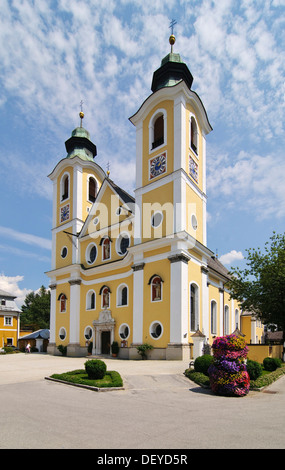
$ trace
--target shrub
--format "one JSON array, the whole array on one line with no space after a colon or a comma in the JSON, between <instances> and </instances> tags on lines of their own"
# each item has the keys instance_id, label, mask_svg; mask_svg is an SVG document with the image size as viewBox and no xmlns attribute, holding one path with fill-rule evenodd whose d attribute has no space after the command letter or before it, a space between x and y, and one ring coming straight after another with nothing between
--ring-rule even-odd
<instances>
[{"instance_id":1,"label":"shrub","mask_svg":"<svg viewBox=\"0 0 285 470\"><path fill-rule=\"evenodd\" d=\"M141 355L142 359L147 359L147 351L153 349L153 346L147 343L145 343L143 344L138 346L137 349L138 353Z\"/></svg>"},{"instance_id":2,"label":"shrub","mask_svg":"<svg viewBox=\"0 0 285 470\"><path fill-rule=\"evenodd\" d=\"M204 374L200 372L196 372L195 370L187 369L185 372L185 376L197 384L205 388L209 388L210 386L210 384L209 377Z\"/></svg>"},{"instance_id":3,"label":"shrub","mask_svg":"<svg viewBox=\"0 0 285 470\"><path fill-rule=\"evenodd\" d=\"M56 348L60 351L58 352L61 352L62 356L66 356L67 352L67 346L60 345Z\"/></svg>"},{"instance_id":4,"label":"shrub","mask_svg":"<svg viewBox=\"0 0 285 470\"><path fill-rule=\"evenodd\" d=\"M281 367L282 363L282 362L280 359L276 358L265 357L263 361L263 366L265 370L270 371L274 371L279 367Z\"/></svg>"},{"instance_id":5,"label":"shrub","mask_svg":"<svg viewBox=\"0 0 285 470\"><path fill-rule=\"evenodd\" d=\"M208 376L208 370L213 361L213 357L211 355L205 354L205 355L197 357L194 362L194 368L196 372L200 372Z\"/></svg>"},{"instance_id":6,"label":"shrub","mask_svg":"<svg viewBox=\"0 0 285 470\"><path fill-rule=\"evenodd\" d=\"M85 370L87 374L89 379L102 379L106 373L107 366L106 365L102 360L96 359L98 360L89 360L85 362L84 367L85 365Z\"/></svg>"},{"instance_id":7,"label":"shrub","mask_svg":"<svg viewBox=\"0 0 285 470\"><path fill-rule=\"evenodd\" d=\"M112 354L118 354L119 352L119 346L118 342L113 341L112 345L111 346Z\"/></svg>"},{"instance_id":8,"label":"shrub","mask_svg":"<svg viewBox=\"0 0 285 470\"><path fill-rule=\"evenodd\" d=\"M262 375L262 366L258 362L251 360L247 360L246 368L250 378L250 380L255 380Z\"/></svg>"}]
</instances>

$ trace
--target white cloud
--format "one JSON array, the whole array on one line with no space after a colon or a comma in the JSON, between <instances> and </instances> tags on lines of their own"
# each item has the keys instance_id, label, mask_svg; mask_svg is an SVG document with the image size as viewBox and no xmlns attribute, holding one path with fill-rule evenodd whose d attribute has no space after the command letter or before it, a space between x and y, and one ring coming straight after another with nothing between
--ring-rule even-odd
<instances>
[{"instance_id":1,"label":"white cloud","mask_svg":"<svg viewBox=\"0 0 285 470\"><path fill-rule=\"evenodd\" d=\"M47 250L51 250L51 240L50 240L30 234L25 233L17 231L13 229L6 227L0 226L0 235L1 235L10 239L11 238L30 245L35 245L39 247Z\"/></svg>"},{"instance_id":2,"label":"white cloud","mask_svg":"<svg viewBox=\"0 0 285 470\"><path fill-rule=\"evenodd\" d=\"M220 155L220 159L212 160L209 166L209 175L207 183L208 190L212 198L220 198L222 195L227 204L234 204L236 208L254 212L255 216L261 219L265 219L269 217L285 217L285 189L284 185L285 177L285 164L283 156L273 155L261 156L248 153L243 151L236 156L227 154Z\"/></svg>"},{"instance_id":3,"label":"white cloud","mask_svg":"<svg viewBox=\"0 0 285 470\"><path fill-rule=\"evenodd\" d=\"M223 255L219 257L219 260L222 264L229 265L237 261L243 260L244 258L244 257L241 251L231 250L230 252Z\"/></svg>"},{"instance_id":4,"label":"white cloud","mask_svg":"<svg viewBox=\"0 0 285 470\"><path fill-rule=\"evenodd\" d=\"M0 273L0 289L1 289L17 297L15 300L16 303L19 308L23 305L26 295L31 292L31 290L26 288L20 288L18 284L24 280L24 276L19 275L15 276L7 276L2 273L1 275Z\"/></svg>"}]
</instances>

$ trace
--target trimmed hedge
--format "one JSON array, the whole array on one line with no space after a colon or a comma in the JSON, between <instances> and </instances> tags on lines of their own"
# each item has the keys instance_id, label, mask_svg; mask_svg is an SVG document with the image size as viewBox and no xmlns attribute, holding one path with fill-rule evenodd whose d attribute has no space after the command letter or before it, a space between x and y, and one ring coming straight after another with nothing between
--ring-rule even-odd
<instances>
[{"instance_id":1,"label":"trimmed hedge","mask_svg":"<svg viewBox=\"0 0 285 470\"><path fill-rule=\"evenodd\" d=\"M246 368L250 378L250 380L255 380L262 375L262 366L258 362L251 360L248 359L246 364Z\"/></svg>"},{"instance_id":2,"label":"trimmed hedge","mask_svg":"<svg viewBox=\"0 0 285 470\"><path fill-rule=\"evenodd\" d=\"M85 365L85 370L87 374L89 379L103 379L103 378L106 373L107 367L105 363L101 360L97 359L93 360L89 360L85 362L84 367Z\"/></svg>"},{"instance_id":3,"label":"trimmed hedge","mask_svg":"<svg viewBox=\"0 0 285 470\"><path fill-rule=\"evenodd\" d=\"M257 390L272 384L274 382L283 375L285 374L285 367L283 364L283 366L272 372L265 375L263 375L258 378L257 379L250 382L250 388L253 390Z\"/></svg>"},{"instance_id":4,"label":"trimmed hedge","mask_svg":"<svg viewBox=\"0 0 285 470\"><path fill-rule=\"evenodd\" d=\"M198 385L202 386L200 387L209 388L210 386L210 382L209 377L204 374L200 372L196 372L195 370L191 369L186 369L184 373L186 377L193 381L194 382Z\"/></svg>"},{"instance_id":5,"label":"trimmed hedge","mask_svg":"<svg viewBox=\"0 0 285 470\"><path fill-rule=\"evenodd\" d=\"M263 361L263 365L264 369L271 372L282 366L282 362L279 358L275 358L266 357Z\"/></svg>"},{"instance_id":6,"label":"trimmed hedge","mask_svg":"<svg viewBox=\"0 0 285 470\"><path fill-rule=\"evenodd\" d=\"M196 359L194 362L194 368L196 372L200 372L208 376L208 370L214 359L213 356L209 355L204 355L196 358Z\"/></svg>"}]
</instances>

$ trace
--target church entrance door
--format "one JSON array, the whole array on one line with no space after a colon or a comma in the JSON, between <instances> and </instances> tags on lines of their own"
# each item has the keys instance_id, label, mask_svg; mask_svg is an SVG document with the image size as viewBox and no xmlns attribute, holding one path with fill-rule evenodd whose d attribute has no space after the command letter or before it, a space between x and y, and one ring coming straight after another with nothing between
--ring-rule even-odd
<instances>
[{"instance_id":1,"label":"church entrance door","mask_svg":"<svg viewBox=\"0 0 285 470\"><path fill-rule=\"evenodd\" d=\"M110 331L102 331L102 337L101 335L102 345L102 349L101 353L107 355L105 354L110 354Z\"/></svg>"}]
</instances>

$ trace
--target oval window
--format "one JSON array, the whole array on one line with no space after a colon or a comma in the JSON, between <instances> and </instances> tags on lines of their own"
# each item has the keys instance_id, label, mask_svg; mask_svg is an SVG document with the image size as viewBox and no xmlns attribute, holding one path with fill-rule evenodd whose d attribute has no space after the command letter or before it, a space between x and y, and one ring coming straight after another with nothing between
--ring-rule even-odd
<instances>
[{"instance_id":1,"label":"oval window","mask_svg":"<svg viewBox=\"0 0 285 470\"><path fill-rule=\"evenodd\" d=\"M86 259L88 264L93 264L95 262L97 255L97 249L95 244L92 244L88 246L86 252Z\"/></svg>"},{"instance_id":2,"label":"oval window","mask_svg":"<svg viewBox=\"0 0 285 470\"><path fill-rule=\"evenodd\" d=\"M61 257L64 258L67 256L67 252L68 252L66 245L64 248L63 246L61 253Z\"/></svg>"},{"instance_id":3,"label":"oval window","mask_svg":"<svg viewBox=\"0 0 285 470\"><path fill-rule=\"evenodd\" d=\"M130 329L129 331L129 326L126 324L122 324L120 327L119 334L121 339L125 340L129 337Z\"/></svg>"},{"instance_id":4,"label":"oval window","mask_svg":"<svg viewBox=\"0 0 285 470\"><path fill-rule=\"evenodd\" d=\"M150 333L152 338L155 339L159 339L161 336L163 331L162 324L159 322L153 322L150 328Z\"/></svg>"},{"instance_id":5,"label":"oval window","mask_svg":"<svg viewBox=\"0 0 285 470\"><path fill-rule=\"evenodd\" d=\"M161 225L161 224L163 220L163 214L161 212L157 212L152 215L151 223L152 227L156 228Z\"/></svg>"}]
</instances>

